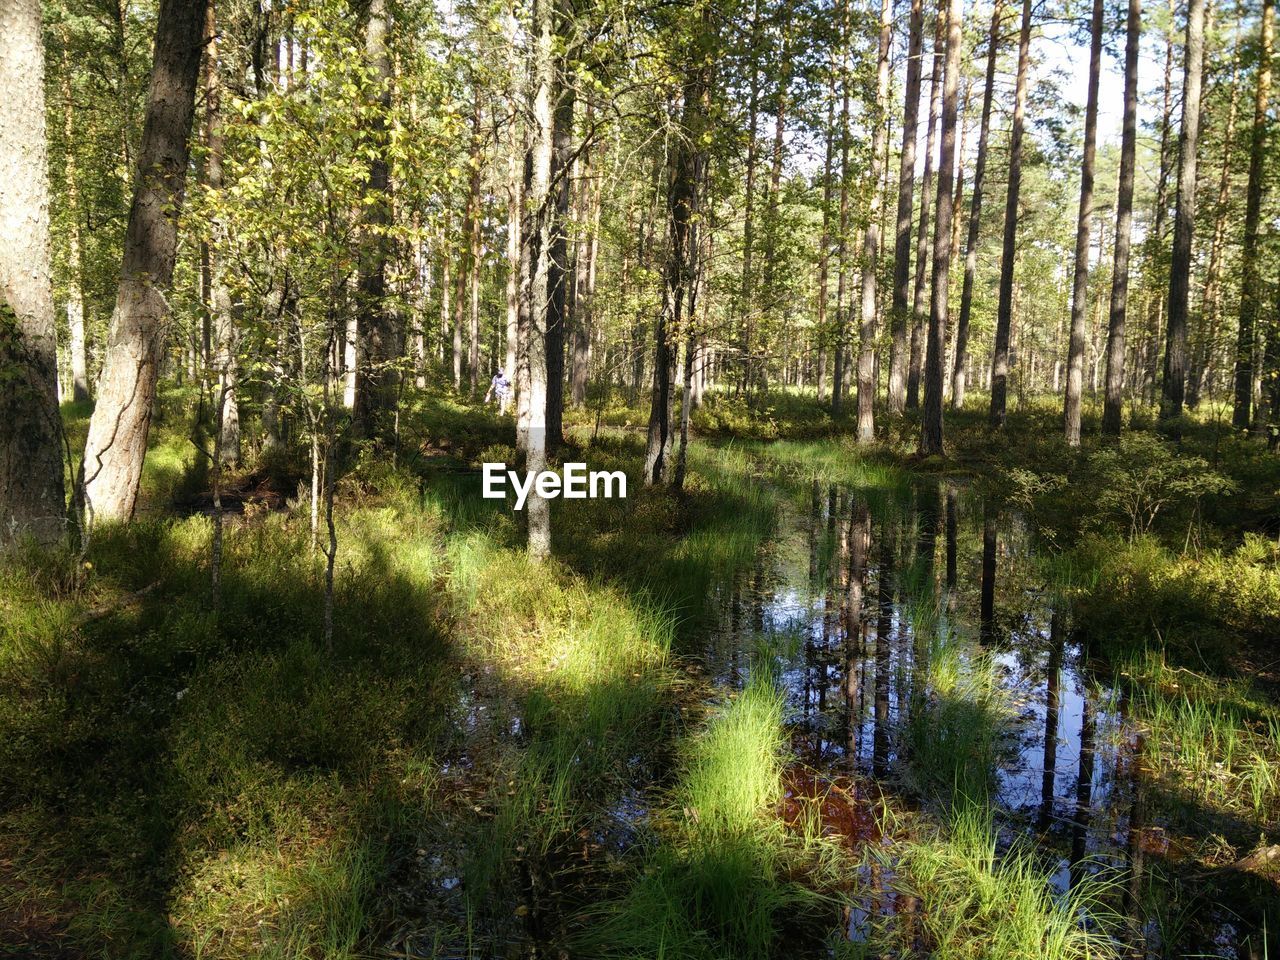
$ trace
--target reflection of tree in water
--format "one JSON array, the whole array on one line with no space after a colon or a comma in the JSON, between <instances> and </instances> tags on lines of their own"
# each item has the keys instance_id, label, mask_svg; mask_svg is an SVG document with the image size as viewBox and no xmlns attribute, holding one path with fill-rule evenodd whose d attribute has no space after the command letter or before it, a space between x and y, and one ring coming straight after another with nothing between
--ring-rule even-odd
<instances>
[{"instance_id":1,"label":"reflection of tree in water","mask_svg":"<svg viewBox=\"0 0 1280 960\"><path fill-rule=\"evenodd\" d=\"M1072 635L1070 607L1036 581L1036 540L1016 514L989 503L970 487L930 481L887 494L807 481L785 505L772 542L726 591L720 678L734 686L745 684L751 650L767 649L779 667L799 770L815 785L840 784L852 799L865 790L883 791L889 803L942 810L929 777L916 777L918 763L990 764L990 774L968 781L993 785L987 802L1005 842L1021 836L1058 867L1053 883L1059 893L1079 887L1090 876L1131 869L1107 896L1127 918L1127 941L1150 939L1164 884L1149 885L1153 821L1137 757L1144 747L1112 704L1110 687L1090 677L1080 638ZM995 721L997 744L990 755L916 756L906 733L921 722L928 729L938 709L956 709L961 719L955 753L967 750L969 728ZM895 891L893 871L885 873L883 887L849 914L850 929L865 928L880 911L892 911L910 928L911 903ZM973 675L960 688L941 686L952 669ZM985 684L991 685L991 704L964 703Z\"/></svg>"}]
</instances>

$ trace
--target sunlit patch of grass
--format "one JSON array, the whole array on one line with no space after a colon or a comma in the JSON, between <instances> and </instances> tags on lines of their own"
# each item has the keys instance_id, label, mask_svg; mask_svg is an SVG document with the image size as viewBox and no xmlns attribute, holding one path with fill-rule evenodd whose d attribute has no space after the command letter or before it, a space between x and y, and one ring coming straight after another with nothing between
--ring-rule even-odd
<instances>
[{"instance_id":1,"label":"sunlit patch of grass","mask_svg":"<svg viewBox=\"0 0 1280 960\"><path fill-rule=\"evenodd\" d=\"M805 926L820 916L835 914L830 887L841 871L839 853L814 830L801 837L787 830L777 815L784 755L783 700L766 669L758 669L742 692L717 711L704 728L689 737L682 750L678 779L655 823L658 831L654 848L624 895L602 908L600 919L582 935L580 946L589 955L607 957L735 958L776 956L785 930L794 935L793 948L813 932Z\"/></svg>"},{"instance_id":2,"label":"sunlit patch of grass","mask_svg":"<svg viewBox=\"0 0 1280 960\"><path fill-rule=\"evenodd\" d=\"M1204 807L1229 816L1244 817L1262 827L1275 827L1280 817L1280 709L1246 682L1226 680L1182 668L1173 668L1156 652L1148 651L1119 664L1120 681L1128 689L1133 719L1149 731L1145 744L1146 759L1165 780L1176 785L1188 798L1194 798L1193 816L1201 816Z\"/></svg>"},{"instance_id":3,"label":"sunlit patch of grass","mask_svg":"<svg viewBox=\"0 0 1280 960\"><path fill-rule=\"evenodd\" d=\"M421 811L405 814L408 760L429 764L429 749L450 717L449 660L440 642L435 595L419 542L402 563L379 545L433 539L432 523L394 523L379 509L340 522L343 564L335 610L335 649L331 655L319 641L322 584L319 558L310 554L305 524L281 513L229 530L225 545L221 609L213 611L208 583L209 521L203 517L99 526L84 567L76 555L6 556L0 566L5 602L0 609L0 829L11 831L15 850L13 883L0 892L0 912L20 911L54 881L59 891L59 933L69 945L115 944L115 955L154 955L178 941L189 953L218 955L214 945L253 943L253 949L227 948L221 955L342 956L366 931L364 914L375 907L371 879ZM183 914L180 931L163 912L167 903ZM200 893L187 882L202 877L211 884Z\"/></svg>"},{"instance_id":4,"label":"sunlit patch of grass","mask_svg":"<svg viewBox=\"0 0 1280 960\"><path fill-rule=\"evenodd\" d=\"M904 728L907 786L925 798L947 802L967 800L983 801L990 795L998 766L1004 754L1014 713L995 661L984 653L970 650L936 630L921 653L927 657L927 663L914 665L919 679Z\"/></svg>"},{"instance_id":5,"label":"sunlit patch of grass","mask_svg":"<svg viewBox=\"0 0 1280 960\"><path fill-rule=\"evenodd\" d=\"M368 909L380 868L380 854L343 830L319 833L303 829L289 837L279 825L265 839L238 841L217 855L194 863L178 891L170 912L176 936L194 958L235 958L239 957L286 958L315 955L341 960L365 955L358 945L368 920Z\"/></svg>"},{"instance_id":6,"label":"sunlit patch of grass","mask_svg":"<svg viewBox=\"0 0 1280 960\"><path fill-rule=\"evenodd\" d=\"M884 949L916 953L907 935L912 932L922 940L927 955L946 960L1022 960L1039 957L1048 960L1107 960L1118 955L1108 931L1113 919L1106 905L1109 881L1088 876L1067 895L1055 895L1050 884L1051 874L1029 850L1016 846L1002 854L997 854L997 833L988 807L966 804L959 808L936 833L904 843L892 852L893 885L901 895L917 898L916 910L874 920L873 941Z\"/></svg>"},{"instance_id":7,"label":"sunlit patch of grass","mask_svg":"<svg viewBox=\"0 0 1280 960\"><path fill-rule=\"evenodd\" d=\"M497 812L473 851L469 886L480 898L507 873L519 846L531 855L543 854L601 815L637 772L629 768L636 757L648 757L664 721L673 675L668 663L672 634L672 619L658 607L626 597L613 587L580 581L556 567L534 564L520 551L497 547L474 532L447 540L447 581L461 632L473 646L470 656L499 669L516 691L524 748L509 760L510 793L499 799Z\"/></svg>"},{"instance_id":8,"label":"sunlit patch of grass","mask_svg":"<svg viewBox=\"0 0 1280 960\"><path fill-rule=\"evenodd\" d=\"M785 474L803 480L837 484L854 491L875 505L905 497L909 492L912 481L911 475L894 463L871 456L847 439L839 440L809 441L781 440L757 448L759 453L766 461Z\"/></svg>"},{"instance_id":9,"label":"sunlit patch of grass","mask_svg":"<svg viewBox=\"0 0 1280 960\"><path fill-rule=\"evenodd\" d=\"M1280 633L1280 557L1271 541L1250 533L1237 547L1180 554L1149 535L1128 542L1114 535L1086 536L1063 557L1052 564L1056 582L1072 588L1077 625L1091 634L1101 651L1119 660L1157 642L1178 665L1225 670L1245 639L1261 645Z\"/></svg>"}]
</instances>

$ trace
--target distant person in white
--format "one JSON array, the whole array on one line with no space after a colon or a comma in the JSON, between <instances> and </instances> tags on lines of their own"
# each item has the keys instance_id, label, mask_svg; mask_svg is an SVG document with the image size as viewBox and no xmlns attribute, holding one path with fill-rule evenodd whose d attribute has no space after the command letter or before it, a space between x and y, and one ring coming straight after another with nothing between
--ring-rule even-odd
<instances>
[{"instance_id":1,"label":"distant person in white","mask_svg":"<svg viewBox=\"0 0 1280 960\"><path fill-rule=\"evenodd\" d=\"M503 369L499 368L492 380L484 399L485 404L489 403L492 396L498 404L501 416L506 414L510 393L510 382L507 378Z\"/></svg>"}]
</instances>

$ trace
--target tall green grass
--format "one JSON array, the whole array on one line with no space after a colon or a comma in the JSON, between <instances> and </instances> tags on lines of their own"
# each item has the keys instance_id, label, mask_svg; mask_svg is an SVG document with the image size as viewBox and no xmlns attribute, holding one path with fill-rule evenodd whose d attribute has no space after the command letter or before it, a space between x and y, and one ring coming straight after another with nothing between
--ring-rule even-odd
<instances>
[{"instance_id":1,"label":"tall green grass","mask_svg":"<svg viewBox=\"0 0 1280 960\"><path fill-rule=\"evenodd\" d=\"M944 631L933 631L919 651L927 662L915 664L916 684L903 734L906 748L905 777L909 788L918 795L947 807L957 803L986 802L992 794L997 770L1006 753L1015 712L993 659L985 653L971 650Z\"/></svg>"},{"instance_id":2,"label":"tall green grass","mask_svg":"<svg viewBox=\"0 0 1280 960\"><path fill-rule=\"evenodd\" d=\"M1249 824L1271 830L1280 824L1280 709L1245 681L1229 680L1182 668L1171 668L1160 652L1146 651L1118 663L1119 682L1128 692L1132 720L1146 730L1145 758L1159 774L1173 810L1195 822L1209 814L1246 819Z\"/></svg>"},{"instance_id":3,"label":"tall green grass","mask_svg":"<svg viewBox=\"0 0 1280 960\"><path fill-rule=\"evenodd\" d=\"M841 872L841 856L825 841L788 832L778 815L784 757L783 700L766 669L755 670L743 691L718 710L703 729L690 735L682 749L678 778L663 809L654 817L657 831L653 847L627 891L604 909L598 923L588 928L578 944L585 954L599 957L765 958L805 944L835 918L830 888Z\"/></svg>"},{"instance_id":4,"label":"tall green grass","mask_svg":"<svg viewBox=\"0 0 1280 960\"><path fill-rule=\"evenodd\" d=\"M914 912L876 921L872 941L883 948L915 955L914 946L901 938L916 932L927 955L943 960L1105 960L1119 955L1109 932L1115 920L1107 904L1111 880L1087 877L1064 896L1053 893L1051 874L1032 852L1017 845L998 854L998 836L987 809L975 804L961 806L937 833L899 847L892 863L894 889L915 899Z\"/></svg>"}]
</instances>

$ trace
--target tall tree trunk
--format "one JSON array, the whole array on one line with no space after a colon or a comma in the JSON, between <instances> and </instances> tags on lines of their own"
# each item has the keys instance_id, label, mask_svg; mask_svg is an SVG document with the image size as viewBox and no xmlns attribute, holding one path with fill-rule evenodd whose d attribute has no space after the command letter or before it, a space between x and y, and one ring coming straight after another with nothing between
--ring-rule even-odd
<instances>
[{"instance_id":1,"label":"tall tree trunk","mask_svg":"<svg viewBox=\"0 0 1280 960\"><path fill-rule=\"evenodd\" d=\"M990 422L993 427L1003 427L1006 420L1009 367L1009 348L1013 309L1014 275L1019 207L1022 149L1032 11L1031 0L1023 0L1014 108L1009 155L1009 169L1004 226L997 320L991 369Z\"/></svg>"},{"instance_id":2,"label":"tall tree trunk","mask_svg":"<svg viewBox=\"0 0 1280 960\"><path fill-rule=\"evenodd\" d=\"M850 77L849 62L850 25L848 0L842 1L841 49L841 77L842 99L840 126L840 183L837 258L837 299L831 403L832 414L837 417L841 412L843 402L848 314L846 303L847 256L849 224L849 156Z\"/></svg>"},{"instance_id":3,"label":"tall tree trunk","mask_svg":"<svg viewBox=\"0 0 1280 960\"><path fill-rule=\"evenodd\" d=\"M413 267L414 273L413 296L415 314L414 335L413 339L415 384L418 389L425 389L427 382L427 342L426 338L428 302L430 298L431 278L431 269L427 254L426 243L422 236L423 227L420 213L415 212L413 219Z\"/></svg>"},{"instance_id":4,"label":"tall tree trunk","mask_svg":"<svg viewBox=\"0 0 1280 960\"><path fill-rule=\"evenodd\" d=\"M554 200L548 213L550 246L548 258L548 313L546 325L547 385L547 450L554 455L562 443L564 390L565 331L570 321L568 310L568 288L572 280L568 255L568 217L571 195L571 174L575 101L575 90L566 83L559 90L554 110L552 185ZM561 63L559 73L562 78L568 75L566 65Z\"/></svg>"},{"instance_id":5,"label":"tall tree trunk","mask_svg":"<svg viewBox=\"0 0 1280 960\"><path fill-rule=\"evenodd\" d=\"M10 0L0 18L0 167L0 275L0 548L27 535L44 544L56 543L63 535L65 516L61 425L57 397L56 336L51 275L43 44L39 0Z\"/></svg>"},{"instance_id":6,"label":"tall tree trunk","mask_svg":"<svg viewBox=\"0 0 1280 960\"><path fill-rule=\"evenodd\" d=\"M466 322L467 259L466 250L466 234L470 232L464 216L463 225L463 246L457 251L458 259L457 269L454 275L454 285L451 297L453 311L451 316L453 372L455 389L461 392L466 378L466 365L467 351L465 330Z\"/></svg>"},{"instance_id":7,"label":"tall tree trunk","mask_svg":"<svg viewBox=\"0 0 1280 960\"><path fill-rule=\"evenodd\" d=\"M1064 410L1064 434L1069 446L1080 445L1083 375L1088 299L1089 251L1092 230L1094 179L1099 89L1103 33L1103 0L1093 0L1092 10L1090 59L1079 204L1076 236L1074 277Z\"/></svg>"},{"instance_id":8,"label":"tall tree trunk","mask_svg":"<svg viewBox=\"0 0 1280 960\"><path fill-rule=\"evenodd\" d=\"M822 222L818 268L817 313L817 350L816 389L817 399L821 404L826 398L827 348L829 339L828 320L829 284L829 268L831 236L832 173L834 164L836 80L837 71L834 45L829 60L828 92L825 131L825 151L823 181Z\"/></svg>"},{"instance_id":9,"label":"tall tree trunk","mask_svg":"<svg viewBox=\"0 0 1280 960\"><path fill-rule=\"evenodd\" d=\"M690 45L682 93L683 100L680 142L673 149L667 195L669 242L664 278L663 303L655 332L655 365L644 478L645 485L659 484L665 479L670 445L670 402L671 368L674 358L672 345L692 320L697 276L697 224L699 215L700 187L705 165L703 133L708 107L705 98L708 84L709 52L699 52L697 45ZM686 408L690 370L687 353L684 376ZM709 25L709 7L703 3L701 23L705 30ZM677 487L683 481L683 469L679 464L675 479ZM682 430L688 430L682 415Z\"/></svg>"},{"instance_id":10,"label":"tall tree trunk","mask_svg":"<svg viewBox=\"0 0 1280 960\"><path fill-rule=\"evenodd\" d=\"M352 418L362 435L371 437L386 433L398 402L399 384L398 364L402 351L396 316L387 301L387 272L392 250L388 230L391 224L389 169L386 123L391 104L392 67L387 42L389 23L387 0L370 0L365 32L365 54L370 66L373 85L369 129L371 155L366 193L357 300L358 335L356 394Z\"/></svg>"},{"instance_id":11,"label":"tall tree trunk","mask_svg":"<svg viewBox=\"0 0 1280 960\"><path fill-rule=\"evenodd\" d=\"M1162 87L1162 107L1160 127L1159 169L1152 228L1146 239L1146 261L1152 265L1151 289L1147 301L1147 325L1144 355L1143 385L1149 391L1149 402L1154 402L1158 381L1158 368L1160 357L1161 330L1164 320L1165 295L1168 273L1164 262L1165 232L1168 210L1169 177L1173 154L1172 128L1173 116L1173 71L1175 40L1175 0L1168 0L1169 25L1165 37L1165 56Z\"/></svg>"},{"instance_id":12,"label":"tall tree trunk","mask_svg":"<svg viewBox=\"0 0 1280 960\"><path fill-rule=\"evenodd\" d=\"M790 90L791 64L789 12L785 4L780 11L778 69L774 127L766 220L765 245L762 281L764 291L765 317L772 320L780 306L776 281L777 245L779 227L778 218L781 190L781 180L785 150L785 133ZM756 373L757 387L761 395L767 394L768 385L768 357L762 354Z\"/></svg>"},{"instance_id":13,"label":"tall tree trunk","mask_svg":"<svg viewBox=\"0 0 1280 960\"><path fill-rule=\"evenodd\" d=\"M747 148L744 193L743 247L741 281L740 326L741 377L737 387L741 391L750 392L753 367L755 308L752 297L753 276L755 183L758 158L757 140L758 135L760 83L759 66L757 59L760 41L760 0L755 0L752 13L750 86L748 102Z\"/></svg>"},{"instance_id":14,"label":"tall tree trunk","mask_svg":"<svg viewBox=\"0 0 1280 960\"><path fill-rule=\"evenodd\" d=\"M71 215L67 243L68 289L66 311L67 315L73 399L77 402L89 401L91 394L88 373L80 223L79 183L75 147L77 141L74 124L74 101L71 84L72 72L69 45L69 36L65 23L61 26L62 54L61 90L63 102L64 124L63 130L66 146L64 173L67 206Z\"/></svg>"},{"instance_id":15,"label":"tall tree trunk","mask_svg":"<svg viewBox=\"0 0 1280 960\"><path fill-rule=\"evenodd\" d=\"M555 53L555 11L550 0L534 0L530 33L533 46L529 95L530 145L526 162L526 218L522 258L527 266L522 272L522 296L527 312L527 335L521 338L522 364L527 371L526 472L535 477L547 467L547 377L546 334L549 318L551 239L550 193L555 150L554 135L554 107L558 90ZM538 562L549 557L551 546L550 503L534 491L527 503L529 556Z\"/></svg>"},{"instance_id":16,"label":"tall tree trunk","mask_svg":"<svg viewBox=\"0 0 1280 960\"><path fill-rule=\"evenodd\" d=\"M468 364L472 397L478 395L481 374L480 351L480 299L482 256L481 165L483 142L481 131L482 114L479 90L477 90L472 119L471 164L468 203L469 248L468 253L469 314L468 345Z\"/></svg>"},{"instance_id":17,"label":"tall tree trunk","mask_svg":"<svg viewBox=\"0 0 1280 960\"><path fill-rule=\"evenodd\" d=\"M177 221L183 198L205 19L205 0L162 0L157 15L154 61L132 203L125 238L121 276L99 388L99 396L89 427L84 463L84 502L90 524L97 519L129 519L134 514L159 374L167 309L165 296L171 285L177 245Z\"/></svg>"},{"instance_id":18,"label":"tall tree trunk","mask_svg":"<svg viewBox=\"0 0 1280 960\"><path fill-rule=\"evenodd\" d=\"M911 0L909 26L907 72L904 96L904 120L899 176L891 317L892 332L888 389L888 408L893 415L901 415L905 406L906 371L908 359L908 300L910 292L910 264L916 145L922 66L923 24L923 0Z\"/></svg>"},{"instance_id":19,"label":"tall tree trunk","mask_svg":"<svg viewBox=\"0 0 1280 960\"><path fill-rule=\"evenodd\" d=\"M1004 10L1004 0L994 0L989 34L979 139L975 164L965 251L965 265L959 316L955 336L954 363L952 378L952 409L962 410L965 399L968 353L968 339L977 264L977 249L980 232L986 162L990 128L990 122L1001 27Z\"/></svg>"},{"instance_id":20,"label":"tall tree trunk","mask_svg":"<svg viewBox=\"0 0 1280 960\"><path fill-rule=\"evenodd\" d=\"M1124 382L1125 346L1125 328L1128 298L1129 270L1136 149L1138 85L1138 62L1141 40L1141 0L1129 0L1126 28L1124 104L1120 165L1116 209L1116 226L1107 346L1105 397L1102 428L1104 434L1118 436L1121 430Z\"/></svg>"},{"instance_id":21,"label":"tall tree trunk","mask_svg":"<svg viewBox=\"0 0 1280 960\"><path fill-rule=\"evenodd\" d=\"M1205 0L1189 0L1186 37L1181 127L1179 137L1179 161L1166 336L1166 346L1160 419L1171 419L1182 415L1185 387L1185 361L1196 194L1196 167L1199 132L1202 70L1203 66Z\"/></svg>"},{"instance_id":22,"label":"tall tree trunk","mask_svg":"<svg viewBox=\"0 0 1280 960\"><path fill-rule=\"evenodd\" d=\"M932 294L925 363L924 403L920 452L926 456L943 454L943 374L949 294L949 274L952 255L952 227L958 110L958 93L962 37L963 0L950 0L946 19L945 70L942 99L941 138L939 158L932 279Z\"/></svg>"},{"instance_id":23,"label":"tall tree trunk","mask_svg":"<svg viewBox=\"0 0 1280 960\"><path fill-rule=\"evenodd\" d=\"M1199 404L1202 390L1212 379L1223 310L1222 283L1224 252L1236 140L1236 130L1240 92L1239 77L1240 51L1240 23L1238 17L1233 34L1229 109L1223 136L1222 153L1214 212L1214 224L1202 298L1202 323L1187 383L1186 404L1194 410Z\"/></svg>"},{"instance_id":24,"label":"tall tree trunk","mask_svg":"<svg viewBox=\"0 0 1280 960\"><path fill-rule=\"evenodd\" d=\"M1274 0L1263 0L1253 122L1251 133L1249 170L1246 192L1246 206L1241 261L1242 276L1234 380L1233 427L1247 430L1251 425L1257 317L1261 298L1261 284L1258 262L1259 231L1268 127L1268 103L1272 77L1271 60L1274 35Z\"/></svg>"},{"instance_id":25,"label":"tall tree trunk","mask_svg":"<svg viewBox=\"0 0 1280 960\"><path fill-rule=\"evenodd\" d=\"M677 158L679 165L675 172L675 179L683 182L675 202L685 205L687 211L673 210L673 227L678 226L678 218L685 220L681 230L672 237L682 249L681 278L687 290L685 353L682 380L679 444L672 485L675 490L682 490L687 470L687 454L692 409L698 404L695 398L695 364L698 352L699 334L696 313L701 278L698 215L708 175L703 132L706 117L710 116L710 87L711 57L705 55L700 62L696 61L689 67L685 88L684 130L687 140ZM702 5L702 26L704 31L710 29L710 4ZM709 227L706 243L709 261L710 237Z\"/></svg>"},{"instance_id":26,"label":"tall tree trunk","mask_svg":"<svg viewBox=\"0 0 1280 960\"><path fill-rule=\"evenodd\" d=\"M240 427L237 395L236 338L230 292L226 282L222 253L226 240L222 230L215 224L215 235L209 249L209 311L212 319L216 384L219 467L234 467L240 459ZM215 8L210 0L207 16L205 63L205 104L206 138L205 185L212 194L220 194L223 187L222 165L224 149L221 113L221 83Z\"/></svg>"},{"instance_id":27,"label":"tall tree trunk","mask_svg":"<svg viewBox=\"0 0 1280 960\"><path fill-rule=\"evenodd\" d=\"M947 34L946 10L941 4L938 10L933 48L932 68L925 157L921 183L921 204L919 226L916 243L915 278L912 303L912 318L906 404L907 409L917 409L919 405L919 393L926 343L928 315L926 311L925 300L928 288L930 239L929 232L930 207L935 199L933 188L935 140L939 117L943 68L943 51Z\"/></svg>"},{"instance_id":28,"label":"tall tree trunk","mask_svg":"<svg viewBox=\"0 0 1280 960\"><path fill-rule=\"evenodd\" d=\"M521 66L519 55L519 25L513 2L504 19L504 41L509 54L507 73L509 118L506 144L508 168L506 182L507 222L506 255L507 266L506 289L506 331L504 371L515 385L516 377L519 323L522 208L523 196L523 146L520 128Z\"/></svg>"},{"instance_id":29,"label":"tall tree trunk","mask_svg":"<svg viewBox=\"0 0 1280 960\"><path fill-rule=\"evenodd\" d=\"M581 199L582 218L585 225L585 234L579 242L579 249L575 261L575 281L576 285L571 377L571 395L573 407L580 408L585 405L588 385L594 332L594 310L601 202L600 182L593 172L593 150L584 151ZM592 115L592 105L588 103L588 124Z\"/></svg>"},{"instance_id":30,"label":"tall tree trunk","mask_svg":"<svg viewBox=\"0 0 1280 960\"><path fill-rule=\"evenodd\" d=\"M968 151L968 139L971 115L970 108L974 82L972 78L966 78L963 84L963 94L959 99L958 132L954 196L952 207L952 226L950 238L950 256L953 266L960 256L960 237L964 219L965 164ZM950 400L953 384L954 354L953 327L950 322L950 310L948 307L948 324L943 333L948 348L943 353L943 398L944 404Z\"/></svg>"},{"instance_id":31,"label":"tall tree trunk","mask_svg":"<svg viewBox=\"0 0 1280 960\"><path fill-rule=\"evenodd\" d=\"M882 0L875 109L872 118L874 129L869 179L873 185L862 252L860 345L857 372L857 438L859 443L873 443L875 438L874 422L876 339L877 271L880 240L880 214L883 198L881 179L883 154L887 141L885 122L888 107L890 54L892 34L892 0Z\"/></svg>"}]
</instances>

